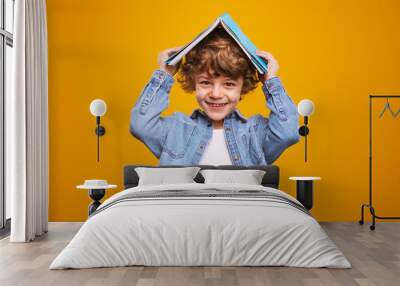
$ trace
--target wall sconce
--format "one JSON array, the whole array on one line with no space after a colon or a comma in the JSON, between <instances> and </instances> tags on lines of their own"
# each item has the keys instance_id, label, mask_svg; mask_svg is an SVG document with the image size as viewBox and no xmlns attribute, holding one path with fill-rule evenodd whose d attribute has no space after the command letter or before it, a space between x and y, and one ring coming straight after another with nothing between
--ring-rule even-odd
<instances>
[{"instance_id":1,"label":"wall sconce","mask_svg":"<svg viewBox=\"0 0 400 286\"><path fill-rule=\"evenodd\" d=\"M308 118L314 111L314 104L311 100L307 99L304 99L299 102L298 107L298 113L302 116L304 116L304 125L300 127L298 131L300 135L305 137L305 162L307 162L307 136L309 133L309 129L307 126L308 122Z\"/></svg>"},{"instance_id":2,"label":"wall sconce","mask_svg":"<svg viewBox=\"0 0 400 286\"><path fill-rule=\"evenodd\" d=\"M107 106L105 102L100 99L96 99L91 102L90 107L90 111L92 115L96 117L96 126L95 133L97 136L97 162L99 162L99 136L103 136L105 133L105 129L104 127L100 125L100 117L104 115L105 114L107 110Z\"/></svg>"}]
</instances>

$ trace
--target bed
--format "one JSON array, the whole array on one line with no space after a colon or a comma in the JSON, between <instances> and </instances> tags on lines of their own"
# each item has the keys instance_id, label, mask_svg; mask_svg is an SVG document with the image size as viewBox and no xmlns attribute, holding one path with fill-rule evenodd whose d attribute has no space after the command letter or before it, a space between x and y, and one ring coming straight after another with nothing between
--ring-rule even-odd
<instances>
[{"instance_id":1,"label":"bed","mask_svg":"<svg viewBox=\"0 0 400 286\"><path fill-rule=\"evenodd\" d=\"M350 268L350 263L308 211L294 198L279 190L279 168L275 166L196 166L203 170L236 170L243 173L247 170L261 170L265 172L259 185L249 184L205 182L203 175L199 172L192 183L138 185L139 177L136 168L152 166L136 165L124 166L124 191L116 194L105 200L95 213L89 217L71 241L52 262L50 269L110 267L138 265L151 266L272 266ZM188 166L157 166L154 170L165 168L180 168Z\"/></svg>"}]
</instances>

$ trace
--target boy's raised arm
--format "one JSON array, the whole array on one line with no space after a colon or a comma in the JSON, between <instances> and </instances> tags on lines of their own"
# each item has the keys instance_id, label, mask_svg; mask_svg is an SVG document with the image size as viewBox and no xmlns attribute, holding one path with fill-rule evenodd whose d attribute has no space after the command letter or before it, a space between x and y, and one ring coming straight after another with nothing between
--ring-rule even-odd
<instances>
[{"instance_id":1,"label":"boy's raised arm","mask_svg":"<svg viewBox=\"0 0 400 286\"><path fill-rule=\"evenodd\" d=\"M261 127L257 132L261 140L263 150L268 164L272 164L280 155L285 149L299 141L300 137L298 133L298 115L296 106L286 92L280 80L276 75L279 68L278 62L276 60L270 53L263 51L257 51L257 55L263 57L268 63L268 69L266 74L262 78L263 85L262 89L266 97L266 105L270 110L269 119L261 116L258 119L259 121L257 125Z\"/></svg>"},{"instance_id":2,"label":"boy's raised arm","mask_svg":"<svg viewBox=\"0 0 400 286\"><path fill-rule=\"evenodd\" d=\"M169 94L174 81L173 76L178 70L180 63L176 65L166 65L165 60L172 54L182 47L176 47L167 49L159 53L157 60L160 68L153 73L152 77L143 90L139 98L131 112L130 125L130 133L144 143L158 159L160 157L164 143L171 126L172 126L173 117L161 117L160 114L169 106Z\"/></svg>"},{"instance_id":3,"label":"boy's raised arm","mask_svg":"<svg viewBox=\"0 0 400 286\"><path fill-rule=\"evenodd\" d=\"M161 154L163 144L172 125L173 117L161 117L160 114L169 106L169 94L174 81L173 77L167 72L160 70L155 70L152 77L143 90L137 102L131 111L130 124L130 133L144 143L158 159Z\"/></svg>"},{"instance_id":4,"label":"boy's raised arm","mask_svg":"<svg viewBox=\"0 0 400 286\"><path fill-rule=\"evenodd\" d=\"M262 128L256 133L261 134L262 146L268 164L272 164L280 155L285 149L299 141L298 126L298 115L296 106L291 99L286 93L278 77L274 77L267 80L263 85L262 89L266 97L266 105L271 111L268 118L262 117L260 115L258 125Z\"/></svg>"}]
</instances>

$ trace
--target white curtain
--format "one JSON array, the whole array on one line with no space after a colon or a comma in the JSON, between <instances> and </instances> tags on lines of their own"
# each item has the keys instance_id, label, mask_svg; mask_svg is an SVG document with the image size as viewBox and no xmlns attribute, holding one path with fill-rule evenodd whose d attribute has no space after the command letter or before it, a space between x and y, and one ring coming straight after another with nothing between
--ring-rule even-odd
<instances>
[{"instance_id":1,"label":"white curtain","mask_svg":"<svg viewBox=\"0 0 400 286\"><path fill-rule=\"evenodd\" d=\"M48 82L47 35L46 10L45 0L16 0L14 10L14 54L13 91L10 98L6 98L7 103L6 118L6 174L7 185L11 190L11 231L10 242L28 242L48 231L48 226Z\"/></svg>"}]
</instances>

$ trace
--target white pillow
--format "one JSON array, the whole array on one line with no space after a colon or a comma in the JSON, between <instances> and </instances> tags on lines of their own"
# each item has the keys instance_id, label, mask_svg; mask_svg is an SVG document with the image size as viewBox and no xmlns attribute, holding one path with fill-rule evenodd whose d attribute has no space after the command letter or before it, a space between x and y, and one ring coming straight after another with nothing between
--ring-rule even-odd
<instances>
[{"instance_id":1,"label":"white pillow","mask_svg":"<svg viewBox=\"0 0 400 286\"><path fill-rule=\"evenodd\" d=\"M262 179L266 172L262 170L249 169L247 170L229 170L209 169L201 170L200 172L204 178L206 183L233 183L242 184L261 185Z\"/></svg>"},{"instance_id":2,"label":"white pillow","mask_svg":"<svg viewBox=\"0 0 400 286\"><path fill-rule=\"evenodd\" d=\"M139 179L138 186L153 185L175 184L192 183L196 183L193 179L195 178L201 167L194 167L166 168L154 168L140 167L136 167L135 170L138 175Z\"/></svg>"}]
</instances>

